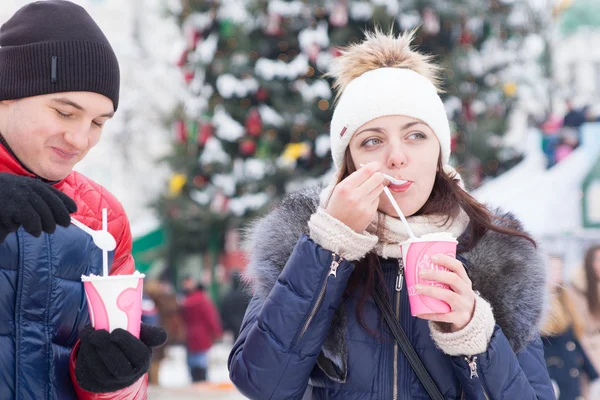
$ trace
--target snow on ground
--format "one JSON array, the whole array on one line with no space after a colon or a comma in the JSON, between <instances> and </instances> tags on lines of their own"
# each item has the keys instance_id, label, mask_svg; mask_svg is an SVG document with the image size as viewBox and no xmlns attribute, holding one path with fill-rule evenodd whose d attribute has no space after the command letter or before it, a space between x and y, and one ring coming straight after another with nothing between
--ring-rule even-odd
<instances>
[{"instance_id":1,"label":"snow on ground","mask_svg":"<svg viewBox=\"0 0 600 400\"><path fill-rule=\"evenodd\" d=\"M209 382L205 384L192 384L186 364L186 351L184 346L172 346L167 349L167 357L162 361L159 376L160 387L151 388L149 399L159 399L166 398L179 400L196 399L200 398L207 400L217 399L222 400L230 400L245 399L235 389L229 379L227 367L227 359L232 346L230 342L216 343L209 352Z\"/></svg>"}]
</instances>

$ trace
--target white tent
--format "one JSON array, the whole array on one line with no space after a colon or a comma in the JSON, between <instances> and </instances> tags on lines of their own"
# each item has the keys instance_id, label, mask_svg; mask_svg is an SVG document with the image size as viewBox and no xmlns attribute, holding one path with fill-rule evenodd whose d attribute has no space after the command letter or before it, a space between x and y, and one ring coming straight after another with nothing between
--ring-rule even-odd
<instances>
[{"instance_id":1,"label":"white tent","mask_svg":"<svg viewBox=\"0 0 600 400\"><path fill-rule=\"evenodd\" d=\"M582 183L600 155L600 122L582 126L582 145L565 159L550 169L545 169L545 160L541 148L541 133L536 130L529 133L527 151L523 161L501 176L475 190L471 194L481 202L513 213L523 222L525 229L535 237L549 253L563 257L568 267L578 263L589 241L600 241L600 230L585 229L582 225Z\"/></svg>"}]
</instances>

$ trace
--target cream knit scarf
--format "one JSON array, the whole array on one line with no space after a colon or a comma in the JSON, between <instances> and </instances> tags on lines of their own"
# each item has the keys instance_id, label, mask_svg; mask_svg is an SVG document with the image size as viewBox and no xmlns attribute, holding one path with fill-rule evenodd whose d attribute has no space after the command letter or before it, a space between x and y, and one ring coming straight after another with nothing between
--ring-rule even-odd
<instances>
[{"instance_id":1,"label":"cream knit scarf","mask_svg":"<svg viewBox=\"0 0 600 400\"><path fill-rule=\"evenodd\" d=\"M379 240L374 249L377 254L384 258L401 258L401 253L399 244L409 238L409 236L402 222L399 218L394 217L378 212L371 223L367 228L368 233L378 236ZM446 216L438 215L416 216L407 218L410 227L417 237L427 234L442 232L449 232L457 239L466 229L470 219L461 207L460 212L456 218L450 219Z\"/></svg>"}]
</instances>

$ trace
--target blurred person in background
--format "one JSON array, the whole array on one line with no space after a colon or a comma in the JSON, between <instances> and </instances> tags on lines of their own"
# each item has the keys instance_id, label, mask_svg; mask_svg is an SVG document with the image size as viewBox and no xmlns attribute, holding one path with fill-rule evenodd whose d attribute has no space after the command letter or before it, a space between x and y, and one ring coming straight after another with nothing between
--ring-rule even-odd
<instances>
[{"instance_id":1,"label":"blurred person in background","mask_svg":"<svg viewBox=\"0 0 600 400\"><path fill-rule=\"evenodd\" d=\"M212 346L222 334L222 329L217 309L207 294L203 285L197 282L195 278L188 276L182 282L182 289L185 295L182 306L183 319L186 330L186 338L187 360L190 373L193 382L199 382L208 380L208 352Z\"/></svg>"},{"instance_id":2,"label":"blurred person in background","mask_svg":"<svg viewBox=\"0 0 600 400\"><path fill-rule=\"evenodd\" d=\"M577 148L578 144L578 133L571 129L561 130L560 136L554 152L554 164L559 163L565 159Z\"/></svg>"},{"instance_id":3,"label":"blurred person in background","mask_svg":"<svg viewBox=\"0 0 600 400\"><path fill-rule=\"evenodd\" d=\"M563 119L555 115L550 115L547 120L542 123L540 127L542 134L542 149L547 159L546 167L550 168L555 165L556 161L555 153L556 149L560 142L560 133L563 123Z\"/></svg>"},{"instance_id":4,"label":"blurred person in background","mask_svg":"<svg viewBox=\"0 0 600 400\"><path fill-rule=\"evenodd\" d=\"M178 296L172 284L164 280L154 280L144 285L148 294L155 303L158 310L160 320L163 327L167 332L168 336L166 347L173 345L181 345L185 344L186 335L185 334L185 325L183 321L181 306Z\"/></svg>"},{"instance_id":5,"label":"blurred person in background","mask_svg":"<svg viewBox=\"0 0 600 400\"><path fill-rule=\"evenodd\" d=\"M342 49L331 72L338 97L330 127L330 148L337 173L324 191L313 189L291 194L269 214L255 223L249 233L249 262L245 273L253 292L239 336L231 352L228 365L231 379L243 395L252 399L426 399L491 399L548 400L556 398L545 365L539 330L545 306L547 269L534 241L511 214L485 208L465 191L460 175L450 166L451 137L448 117L439 93L441 69L429 57L410 48L414 33L394 34L368 33L365 40ZM414 285L409 295L400 244L411 237L384 190L385 186L406 216L415 236L446 233L458 239L457 258L443 254L432 255L432 269L422 268L418 277L448 286ZM450 312L412 315L408 296L423 295L447 302ZM423 367L408 363L420 357ZM404 349L413 347L414 354L405 356ZM389 332L395 327L398 341ZM402 342L401 329L408 339Z\"/></svg>"},{"instance_id":6,"label":"blurred person in background","mask_svg":"<svg viewBox=\"0 0 600 400\"><path fill-rule=\"evenodd\" d=\"M71 225L71 216L95 230L102 229L102 209L107 209L107 228L116 240L116 250L109 252L109 275L129 275L135 270L129 221L121 203L103 187L73 169L100 140L104 126L116 112L119 104L120 74L118 61L108 40L90 15L80 6L68 1L50 0L29 3L20 9L0 27L0 399L146 399L148 369L151 362L152 348L161 345L166 339L163 328L141 324L139 339L124 329L110 331L92 329L81 275L102 275L103 255L88 233Z\"/></svg>"},{"instance_id":7,"label":"blurred person in background","mask_svg":"<svg viewBox=\"0 0 600 400\"><path fill-rule=\"evenodd\" d=\"M237 340L244 316L251 297L242 285L240 272L233 272L231 279L231 286L227 293L222 298L220 304L220 314L223 327L223 330L232 334L234 341Z\"/></svg>"},{"instance_id":8,"label":"blurred person in background","mask_svg":"<svg viewBox=\"0 0 600 400\"><path fill-rule=\"evenodd\" d=\"M588 107L576 108L572 100L567 100L566 103L567 111L563 119L563 126L573 128L579 129L587 120L587 113Z\"/></svg>"},{"instance_id":9,"label":"blurred person in background","mask_svg":"<svg viewBox=\"0 0 600 400\"><path fill-rule=\"evenodd\" d=\"M594 245L587 250L584 259L584 265L582 269L577 269L575 275L567 289L574 304L574 310L583 321L585 321L583 332L579 338L579 342L590 359L596 371L600 371L600 259L600 245ZM596 397L591 398L600 398L600 392L596 392Z\"/></svg>"},{"instance_id":10,"label":"blurred person in background","mask_svg":"<svg viewBox=\"0 0 600 400\"><path fill-rule=\"evenodd\" d=\"M550 296L550 310L542 329L542 338L546 363L550 377L553 381L558 400L578 400L598 397L589 397L589 390L586 382L593 382L593 393L598 385L598 374L578 340L583 334L585 330L585 322L572 301L568 292L564 288L562 261L559 257L550 257L550 279L548 280Z\"/></svg>"},{"instance_id":11,"label":"blurred person in background","mask_svg":"<svg viewBox=\"0 0 600 400\"><path fill-rule=\"evenodd\" d=\"M154 280L146 279L144 283L144 288L142 300L142 323L155 326L162 326L159 311L155 302L152 297L148 292L148 288L151 292L155 282ZM159 374L161 362L165 355L166 344L153 350L151 364L148 374L148 384L159 385Z\"/></svg>"}]
</instances>

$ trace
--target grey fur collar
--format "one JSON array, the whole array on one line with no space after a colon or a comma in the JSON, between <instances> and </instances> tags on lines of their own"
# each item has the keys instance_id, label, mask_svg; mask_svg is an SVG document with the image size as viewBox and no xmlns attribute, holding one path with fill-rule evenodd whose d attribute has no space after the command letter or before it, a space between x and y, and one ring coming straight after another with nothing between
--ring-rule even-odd
<instances>
[{"instance_id":1,"label":"grey fur collar","mask_svg":"<svg viewBox=\"0 0 600 400\"><path fill-rule=\"evenodd\" d=\"M520 351L539 331L539 325L546 305L545 288L546 273L544 260L540 253L530 244L523 239L488 231L471 251L462 254L468 265L468 271L474 287L492 305L497 323L502 329L516 353ZM319 192L316 188L290 194L271 213L255 222L246 232L246 244L249 250L249 263L245 275L255 296L262 298L267 297L286 263L300 236L308 233L307 222L319 205ZM318 361L319 366L333 379L343 381L345 377L345 361L346 350L344 336L346 321L343 311L343 307L339 307ZM495 214L502 215L506 220L517 221L511 214L501 214L498 209ZM335 370L344 372L341 377ZM332 369L332 362L336 368Z\"/></svg>"}]
</instances>

